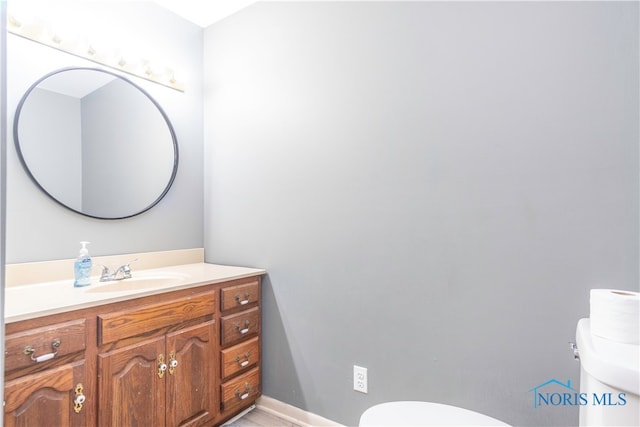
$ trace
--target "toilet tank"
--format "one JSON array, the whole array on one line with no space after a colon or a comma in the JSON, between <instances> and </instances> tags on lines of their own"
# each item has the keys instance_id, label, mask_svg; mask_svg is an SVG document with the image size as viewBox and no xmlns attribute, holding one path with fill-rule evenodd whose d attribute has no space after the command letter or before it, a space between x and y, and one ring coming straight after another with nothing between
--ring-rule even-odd
<instances>
[{"instance_id":1,"label":"toilet tank","mask_svg":"<svg viewBox=\"0 0 640 427\"><path fill-rule=\"evenodd\" d=\"M580 382L580 394L582 403L579 410L579 426L640 426L640 345L627 344L614 342L591 334L590 319L579 319L576 334L576 343L579 351L581 367Z\"/></svg>"}]
</instances>

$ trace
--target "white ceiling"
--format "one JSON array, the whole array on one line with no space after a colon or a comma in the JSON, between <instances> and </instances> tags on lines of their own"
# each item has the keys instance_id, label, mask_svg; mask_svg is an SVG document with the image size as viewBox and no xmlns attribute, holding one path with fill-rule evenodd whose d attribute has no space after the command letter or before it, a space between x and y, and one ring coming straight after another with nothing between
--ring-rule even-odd
<instances>
[{"instance_id":1,"label":"white ceiling","mask_svg":"<svg viewBox=\"0 0 640 427\"><path fill-rule=\"evenodd\" d=\"M268 0L152 0L156 3L192 22L202 27L206 27L220 20L225 18L242 9L258 1L270 1ZM293 2L298 1L407 1L405 0L275 0L278 1L289 1ZM433 0L411 0L414 1L435 1Z\"/></svg>"},{"instance_id":2,"label":"white ceiling","mask_svg":"<svg viewBox=\"0 0 640 427\"><path fill-rule=\"evenodd\" d=\"M154 2L160 5L182 17L202 27L206 27L254 3L259 0L154 0Z\"/></svg>"},{"instance_id":3,"label":"white ceiling","mask_svg":"<svg viewBox=\"0 0 640 427\"><path fill-rule=\"evenodd\" d=\"M38 84L38 88L62 94L68 96L80 99L117 78L109 73L91 73L90 78L79 78L80 74L84 74L84 70L71 70L71 72L63 72L52 75Z\"/></svg>"},{"instance_id":4,"label":"white ceiling","mask_svg":"<svg viewBox=\"0 0 640 427\"><path fill-rule=\"evenodd\" d=\"M233 14L238 11L259 1L271 1L269 0L152 0L153 2L194 23L199 26L204 28ZM21 5L28 8L35 5L39 7L55 7L55 2L51 0L16 0L16 6ZM341 1L357 2L360 1L407 1L405 0L276 0L274 1L295 2ZM86 2L86 3L107 1L112 2L127 2L136 0L58 0L65 2ZM410 0L413 1L438 1L436 0ZM444 0L447 1L463 1L461 0ZM466 0L469 1L484 1L482 0ZM516 1L514 0L500 0L503 1ZM0 0L2 2L7 0Z\"/></svg>"}]
</instances>

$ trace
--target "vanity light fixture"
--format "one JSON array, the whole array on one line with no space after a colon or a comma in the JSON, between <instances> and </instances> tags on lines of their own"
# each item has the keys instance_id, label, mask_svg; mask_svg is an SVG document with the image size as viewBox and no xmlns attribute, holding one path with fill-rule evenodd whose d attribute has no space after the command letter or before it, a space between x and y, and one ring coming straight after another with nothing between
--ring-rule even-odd
<instances>
[{"instance_id":1,"label":"vanity light fixture","mask_svg":"<svg viewBox=\"0 0 640 427\"><path fill-rule=\"evenodd\" d=\"M13 27L18 28L22 26L22 22L12 15L8 15L8 19L7 17L8 23L8 28L12 28Z\"/></svg>"},{"instance_id":2,"label":"vanity light fixture","mask_svg":"<svg viewBox=\"0 0 640 427\"><path fill-rule=\"evenodd\" d=\"M176 80L174 76L173 70L169 69L167 69L167 73L169 81L172 83L176 83Z\"/></svg>"},{"instance_id":3,"label":"vanity light fixture","mask_svg":"<svg viewBox=\"0 0 640 427\"><path fill-rule=\"evenodd\" d=\"M154 72L151 66L149 61L144 61L143 63L144 73L147 75L153 75Z\"/></svg>"},{"instance_id":4,"label":"vanity light fixture","mask_svg":"<svg viewBox=\"0 0 640 427\"><path fill-rule=\"evenodd\" d=\"M7 18L7 31L13 34L38 43L73 55L144 79L179 91L184 92L184 84L176 79L173 69L161 67L157 64L152 67L150 61L145 59L133 61L134 55L123 54L121 50L115 50L111 53L87 41L87 39L60 33L54 30L53 26L35 18L30 20L25 17L17 16L8 9ZM166 70L161 73L157 70Z\"/></svg>"}]
</instances>

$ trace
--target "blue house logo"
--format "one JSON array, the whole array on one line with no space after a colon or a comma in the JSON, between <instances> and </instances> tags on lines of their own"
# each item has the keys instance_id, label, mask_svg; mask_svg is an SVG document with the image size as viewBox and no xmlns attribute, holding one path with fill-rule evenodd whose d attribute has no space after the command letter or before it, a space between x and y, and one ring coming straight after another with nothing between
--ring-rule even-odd
<instances>
[{"instance_id":1,"label":"blue house logo","mask_svg":"<svg viewBox=\"0 0 640 427\"><path fill-rule=\"evenodd\" d=\"M551 379L529 390L529 392L534 392L534 408L536 408L542 404L546 406L550 404L554 406L562 404L562 402L566 401L566 395L570 398L573 394L577 394L577 390L571 386L570 380L565 384L555 379ZM563 393L554 392L556 393L541 392L541 390L553 384L556 384L565 389Z\"/></svg>"},{"instance_id":2,"label":"blue house logo","mask_svg":"<svg viewBox=\"0 0 640 427\"><path fill-rule=\"evenodd\" d=\"M588 405L597 406L623 406L627 404L626 393L618 393L614 395L613 393L592 393L580 392L571 386L571 381L567 380L566 384L556 379L551 379L529 390L534 396L534 408L541 406L584 406Z\"/></svg>"}]
</instances>

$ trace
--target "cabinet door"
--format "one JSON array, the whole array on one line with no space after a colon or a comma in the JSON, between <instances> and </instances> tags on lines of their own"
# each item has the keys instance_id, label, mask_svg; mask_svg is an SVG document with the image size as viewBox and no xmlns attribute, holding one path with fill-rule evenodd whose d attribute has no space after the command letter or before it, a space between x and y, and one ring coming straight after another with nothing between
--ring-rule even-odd
<instances>
[{"instance_id":1,"label":"cabinet door","mask_svg":"<svg viewBox=\"0 0 640 427\"><path fill-rule=\"evenodd\" d=\"M85 371L84 361L80 361L26 376L5 383L5 394L4 423L5 427L30 427L37 426L41 427L76 426L86 426L86 408L79 407L79 412L75 411L76 386L80 385L79 391L84 381Z\"/></svg>"},{"instance_id":2,"label":"cabinet door","mask_svg":"<svg viewBox=\"0 0 640 427\"><path fill-rule=\"evenodd\" d=\"M159 373L161 363L167 363L166 358L164 337L160 337L98 355L98 387L99 393L98 416L98 425L111 427L160 426L165 425L165 383L166 371Z\"/></svg>"},{"instance_id":3,"label":"cabinet door","mask_svg":"<svg viewBox=\"0 0 640 427\"><path fill-rule=\"evenodd\" d=\"M170 369L167 381L167 426L193 426L210 424L216 414L218 406L215 380L217 374L215 321L210 321L205 323L178 331L167 335L166 343Z\"/></svg>"}]
</instances>

